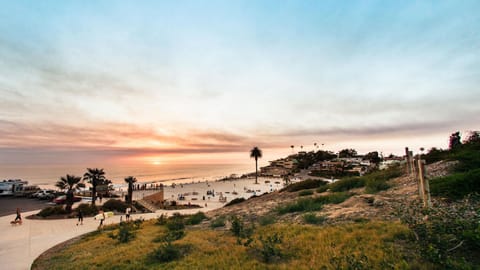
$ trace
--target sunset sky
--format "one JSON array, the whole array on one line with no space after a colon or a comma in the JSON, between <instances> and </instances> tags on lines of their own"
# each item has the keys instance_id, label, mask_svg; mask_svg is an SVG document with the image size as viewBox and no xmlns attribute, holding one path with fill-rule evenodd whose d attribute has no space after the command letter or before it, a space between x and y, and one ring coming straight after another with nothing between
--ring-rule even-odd
<instances>
[{"instance_id":1,"label":"sunset sky","mask_svg":"<svg viewBox=\"0 0 480 270\"><path fill-rule=\"evenodd\" d=\"M347 147L356 149L361 153L376 150L383 152L401 154L404 147L447 147L449 133L480 129L480 1L193 1L1 1L0 19L0 162L4 164L41 163L78 163L95 161L132 163L207 162L249 162L248 151L255 145L264 150L264 162L291 153L290 145L312 151L314 141L329 150L337 151Z\"/></svg>"}]
</instances>

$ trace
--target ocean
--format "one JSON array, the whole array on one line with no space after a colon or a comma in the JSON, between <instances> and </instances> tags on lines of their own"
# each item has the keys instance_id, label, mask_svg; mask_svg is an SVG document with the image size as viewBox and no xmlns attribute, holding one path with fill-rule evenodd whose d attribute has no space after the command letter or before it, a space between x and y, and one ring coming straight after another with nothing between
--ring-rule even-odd
<instances>
[{"instance_id":1,"label":"ocean","mask_svg":"<svg viewBox=\"0 0 480 270\"><path fill-rule=\"evenodd\" d=\"M124 184L124 177L133 176L137 178L138 182L148 183L153 182L163 182L164 184L179 183L185 183L203 181L213 181L234 174L239 175L256 171L253 163L249 164L182 164L156 165L115 165L95 166L94 168L103 168L106 173L106 178L112 181L113 184ZM51 186L63 176L67 174L72 174L76 176L82 176L86 172L86 168L92 168L94 167L77 164L65 165L0 165L0 181L4 179L20 179L28 181L30 185Z\"/></svg>"}]
</instances>

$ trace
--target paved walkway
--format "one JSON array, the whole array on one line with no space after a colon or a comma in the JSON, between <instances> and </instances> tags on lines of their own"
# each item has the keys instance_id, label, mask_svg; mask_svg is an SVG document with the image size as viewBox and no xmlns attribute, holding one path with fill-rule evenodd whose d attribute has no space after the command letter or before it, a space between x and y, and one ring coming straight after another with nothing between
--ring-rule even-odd
<instances>
[{"instance_id":1,"label":"paved walkway","mask_svg":"<svg viewBox=\"0 0 480 270\"><path fill-rule=\"evenodd\" d=\"M23 219L23 225L13 226L9 223L16 217L14 215L0 217L0 269L19 270L30 269L33 262L37 257L50 248L65 241L80 235L96 230L100 222L91 218L84 218L84 225L80 226L76 226L77 219L47 220L37 220ZM177 212L184 214L192 214L201 211L205 211L205 209L188 209L171 211L160 210L155 213L139 214L132 215L133 220L141 217L145 219L150 219L158 217L163 213L170 214ZM111 224L120 222L120 216L118 215L106 220L105 224ZM22 218L36 213L38 210L35 211L22 213Z\"/></svg>"}]
</instances>

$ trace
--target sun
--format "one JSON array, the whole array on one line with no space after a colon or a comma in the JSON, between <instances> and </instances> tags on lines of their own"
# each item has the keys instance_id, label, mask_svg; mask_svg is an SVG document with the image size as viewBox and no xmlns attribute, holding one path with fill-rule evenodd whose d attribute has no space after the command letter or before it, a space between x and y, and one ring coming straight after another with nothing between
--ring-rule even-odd
<instances>
[{"instance_id":1,"label":"sun","mask_svg":"<svg viewBox=\"0 0 480 270\"><path fill-rule=\"evenodd\" d=\"M155 165L159 165L162 163L159 161L153 161L152 164Z\"/></svg>"}]
</instances>

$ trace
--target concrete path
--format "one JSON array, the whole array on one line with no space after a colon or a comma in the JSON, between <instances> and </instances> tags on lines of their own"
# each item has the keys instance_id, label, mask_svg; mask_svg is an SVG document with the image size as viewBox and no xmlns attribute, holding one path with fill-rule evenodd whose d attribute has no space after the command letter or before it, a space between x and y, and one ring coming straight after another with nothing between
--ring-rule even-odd
<instances>
[{"instance_id":1,"label":"concrete path","mask_svg":"<svg viewBox=\"0 0 480 270\"><path fill-rule=\"evenodd\" d=\"M10 221L14 220L15 215L9 215L0 217L0 269L19 270L23 270L30 269L33 262L37 257L50 248L65 241L80 235L96 230L100 222L91 218L84 218L84 225L76 226L77 219L47 220L32 220L23 218L23 225L11 226ZM133 219L143 218L147 220L158 217L163 213L170 215L176 212L183 214L193 214L203 209L187 209L171 211L160 210L155 213L141 214L136 214L132 215ZM106 220L105 224L119 223L120 219L120 214ZM35 211L22 213L22 218L36 213L39 210Z\"/></svg>"}]
</instances>

